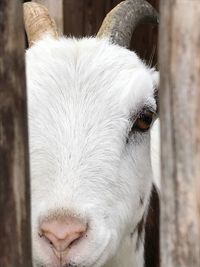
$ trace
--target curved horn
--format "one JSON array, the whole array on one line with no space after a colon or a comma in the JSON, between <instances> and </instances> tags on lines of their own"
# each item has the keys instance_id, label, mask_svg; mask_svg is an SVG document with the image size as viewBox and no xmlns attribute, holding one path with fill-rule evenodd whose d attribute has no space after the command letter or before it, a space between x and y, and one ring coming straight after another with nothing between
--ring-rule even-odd
<instances>
[{"instance_id":1,"label":"curved horn","mask_svg":"<svg viewBox=\"0 0 200 267\"><path fill-rule=\"evenodd\" d=\"M27 34L29 45L30 46L35 42L40 39L41 39L44 34L48 34L55 38L59 37L58 36L57 28L54 20L51 18L47 8L45 6L32 2L26 2L28 3L24 3L23 8L24 6L24 17L25 29Z\"/></svg>"},{"instance_id":2,"label":"curved horn","mask_svg":"<svg viewBox=\"0 0 200 267\"><path fill-rule=\"evenodd\" d=\"M158 13L149 3L144 0L126 0L117 5L105 18L101 27L96 37L108 37L112 43L114 43L124 47L129 48L133 32L138 24L143 23L149 23L158 24Z\"/></svg>"}]
</instances>

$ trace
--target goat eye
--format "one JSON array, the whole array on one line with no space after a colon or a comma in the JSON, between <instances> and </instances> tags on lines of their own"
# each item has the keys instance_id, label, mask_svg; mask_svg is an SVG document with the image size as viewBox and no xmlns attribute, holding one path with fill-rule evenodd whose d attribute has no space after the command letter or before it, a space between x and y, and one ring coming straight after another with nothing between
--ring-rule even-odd
<instances>
[{"instance_id":1,"label":"goat eye","mask_svg":"<svg viewBox=\"0 0 200 267\"><path fill-rule=\"evenodd\" d=\"M144 110L143 112L139 114L139 115L134 122L132 129L132 132L137 131L144 132L148 130L149 130L150 127L153 119L153 112L152 112L148 110Z\"/></svg>"}]
</instances>

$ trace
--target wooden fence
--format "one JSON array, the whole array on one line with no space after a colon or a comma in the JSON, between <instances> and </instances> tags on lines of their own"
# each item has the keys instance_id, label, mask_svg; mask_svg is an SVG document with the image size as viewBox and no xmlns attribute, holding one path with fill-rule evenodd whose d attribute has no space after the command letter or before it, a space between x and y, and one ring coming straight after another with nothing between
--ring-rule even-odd
<instances>
[{"instance_id":1,"label":"wooden fence","mask_svg":"<svg viewBox=\"0 0 200 267\"><path fill-rule=\"evenodd\" d=\"M161 194L161 267L200 267L200 115L200 29L199 25L200 9L200 2L196 0L160 0L160 10L159 67L161 75L160 96L160 107L162 151L161 160L162 185ZM24 63L24 39L22 17L22 6L19 0L0 0L0 32L1 36L0 55L0 267L31 267L30 212L28 145L25 72ZM47 0L36 0L47 5L58 23L60 31L66 34L78 36L96 34L104 15L121 0L56 0L58 8L54 9L55 1ZM141 26L137 31L132 42L132 47L144 58L149 61L153 52L155 54L153 64L157 61L156 45L157 31L153 27L145 28ZM149 0L158 9L158 0Z\"/></svg>"},{"instance_id":2,"label":"wooden fence","mask_svg":"<svg viewBox=\"0 0 200 267\"><path fill-rule=\"evenodd\" d=\"M199 114L200 110L200 29L199 25L200 9L200 1L192 0L189 1L185 0L160 0L160 7L161 22L160 27L160 43L159 48L161 81L160 90L160 107L162 151L162 170L161 215L161 258L163 267L195 267L200 266L200 118Z\"/></svg>"},{"instance_id":3,"label":"wooden fence","mask_svg":"<svg viewBox=\"0 0 200 267\"><path fill-rule=\"evenodd\" d=\"M31 267L31 260L30 229L30 212L29 175L28 152L27 112L26 103L26 88L25 77L24 54L24 35L22 13L22 6L20 1L10 0L0 0L0 34L1 38L0 45L0 267Z\"/></svg>"}]
</instances>

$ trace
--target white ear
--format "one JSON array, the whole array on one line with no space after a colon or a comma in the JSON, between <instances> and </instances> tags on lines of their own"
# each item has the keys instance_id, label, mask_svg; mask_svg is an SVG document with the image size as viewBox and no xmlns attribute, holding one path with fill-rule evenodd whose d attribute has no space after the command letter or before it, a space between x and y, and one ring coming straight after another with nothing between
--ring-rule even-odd
<instances>
[{"instance_id":1,"label":"white ear","mask_svg":"<svg viewBox=\"0 0 200 267\"><path fill-rule=\"evenodd\" d=\"M153 125L151 129L151 160L153 175L153 181L159 191L160 191L161 184L160 177L160 122L158 118Z\"/></svg>"},{"instance_id":2,"label":"white ear","mask_svg":"<svg viewBox=\"0 0 200 267\"><path fill-rule=\"evenodd\" d=\"M152 73L152 75L154 87L158 90L160 82L160 76L158 71L155 71L153 68Z\"/></svg>"},{"instance_id":3,"label":"white ear","mask_svg":"<svg viewBox=\"0 0 200 267\"><path fill-rule=\"evenodd\" d=\"M153 181L155 186L157 187L158 191L160 191L160 122L158 118L153 125L153 126L151 129L151 159L153 175ZM157 104L158 106L158 93L160 81L160 77L159 72L152 69L152 77L154 88L155 95Z\"/></svg>"}]
</instances>

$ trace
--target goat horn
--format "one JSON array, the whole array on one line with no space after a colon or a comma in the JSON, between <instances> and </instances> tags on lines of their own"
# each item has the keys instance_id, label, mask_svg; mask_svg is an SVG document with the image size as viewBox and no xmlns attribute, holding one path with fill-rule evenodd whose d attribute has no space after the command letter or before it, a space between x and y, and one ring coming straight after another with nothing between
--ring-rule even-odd
<instances>
[{"instance_id":1,"label":"goat horn","mask_svg":"<svg viewBox=\"0 0 200 267\"><path fill-rule=\"evenodd\" d=\"M28 3L24 3L23 8L24 6L24 19L25 29L27 34L29 45L30 46L35 42L43 37L43 35L47 34L57 39L58 35L56 24L55 21L51 18L47 8L44 6L37 3L31 2L26 2Z\"/></svg>"},{"instance_id":2,"label":"goat horn","mask_svg":"<svg viewBox=\"0 0 200 267\"><path fill-rule=\"evenodd\" d=\"M127 48L129 48L133 32L138 24L143 23L149 23L158 24L159 19L158 18L158 13L149 3L144 0L126 0L117 5L110 13L108 13L97 35L98 38L108 37L111 42Z\"/></svg>"}]
</instances>

